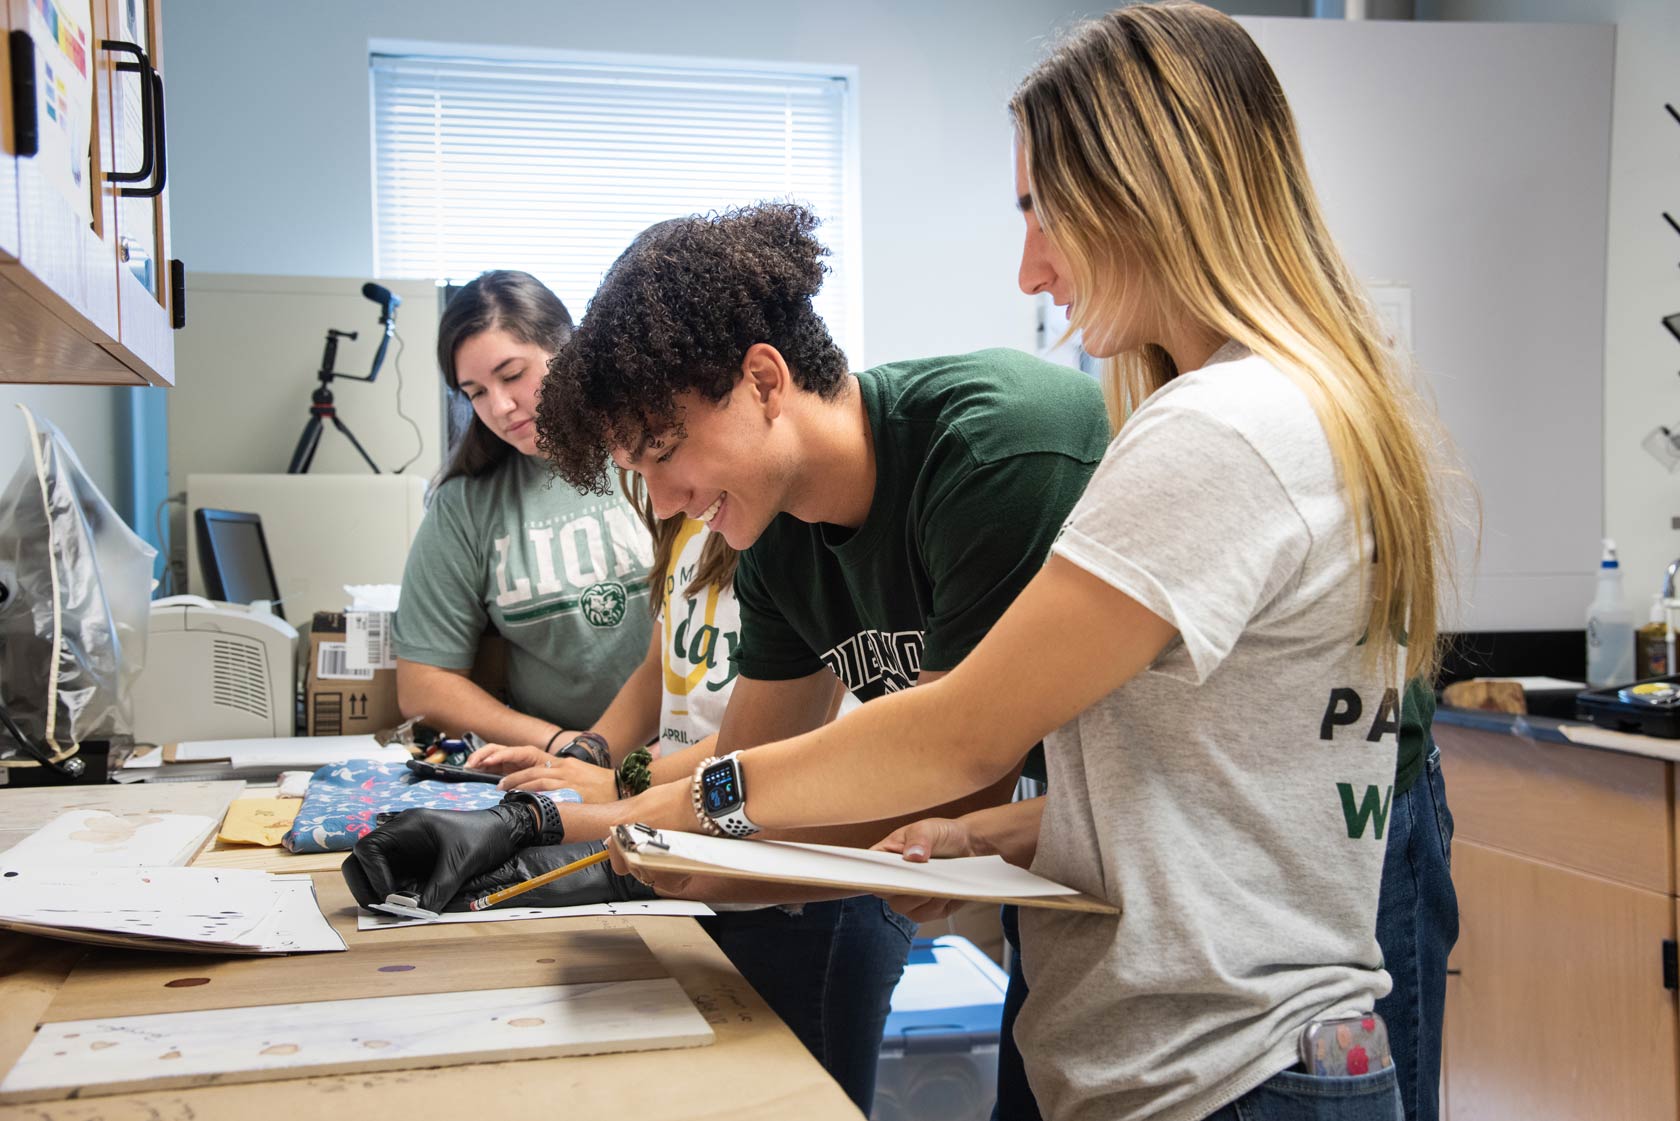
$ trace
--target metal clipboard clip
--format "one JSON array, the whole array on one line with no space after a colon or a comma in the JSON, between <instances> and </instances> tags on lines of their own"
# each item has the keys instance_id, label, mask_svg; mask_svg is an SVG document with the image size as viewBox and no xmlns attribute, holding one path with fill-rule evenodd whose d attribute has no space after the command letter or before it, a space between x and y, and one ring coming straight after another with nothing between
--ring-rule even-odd
<instances>
[{"instance_id":1,"label":"metal clipboard clip","mask_svg":"<svg viewBox=\"0 0 1680 1121\"><path fill-rule=\"evenodd\" d=\"M632 852L644 847L670 851L670 845L666 843L660 831L640 822L626 825L622 824L614 826L614 837L620 846Z\"/></svg>"}]
</instances>

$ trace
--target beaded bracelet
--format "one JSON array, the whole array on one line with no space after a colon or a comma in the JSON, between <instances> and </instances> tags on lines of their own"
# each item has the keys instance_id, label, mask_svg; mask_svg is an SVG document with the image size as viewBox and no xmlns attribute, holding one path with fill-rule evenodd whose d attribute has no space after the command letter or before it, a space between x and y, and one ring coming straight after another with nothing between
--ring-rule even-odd
<instances>
[{"instance_id":1,"label":"beaded bracelet","mask_svg":"<svg viewBox=\"0 0 1680 1121\"><path fill-rule=\"evenodd\" d=\"M708 767L720 761L716 756L703 759L694 772L691 788L691 799L694 813L703 833L719 837L725 836L722 830L704 810L702 798L702 775Z\"/></svg>"}]
</instances>

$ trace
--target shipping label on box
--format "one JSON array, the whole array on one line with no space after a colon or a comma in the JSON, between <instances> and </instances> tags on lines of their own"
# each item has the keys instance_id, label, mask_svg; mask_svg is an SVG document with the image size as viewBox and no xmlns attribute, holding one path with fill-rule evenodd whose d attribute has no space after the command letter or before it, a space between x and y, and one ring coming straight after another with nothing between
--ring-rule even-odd
<instances>
[{"instance_id":1,"label":"shipping label on box","mask_svg":"<svg viewBox=\"0 0 1680 1121\"><path fill-rule=\"evenodd\" d=\"M309 736L356 735L396 727L402 719L397 700L395 660L389 653L390 615L383 612L316 612L312 626L305 689L306 729Z\"/></svg>"}]
</instances>

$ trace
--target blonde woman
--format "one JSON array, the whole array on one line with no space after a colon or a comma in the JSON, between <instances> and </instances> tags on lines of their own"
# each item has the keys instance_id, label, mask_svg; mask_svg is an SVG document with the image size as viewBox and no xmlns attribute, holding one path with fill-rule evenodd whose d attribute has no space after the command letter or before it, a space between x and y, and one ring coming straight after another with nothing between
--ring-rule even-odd
<instances>
[{"instance_id":1,"label":"blonde woman","mask_svg":"<svg viewBox=\"0 0 1680 1121\"><path fill-rule=\"evenodd\" d=\"M1012 102L1018 142L1017 191L1027 230L1020 281L1068 306L1090 352L1115 359L1107 387L1117 435L1044 567L974 650L944 678L876 700L823 729L701 768L691 786L664 785L624 804L624 819L700 830L692 795L734 781L745 802L720 821L771 830L887 819L987 786L1016 765L1020 745L1047 736L1049 797L901 828L882 843L910 859L991 851L1116 904L1119 917L1023 910L1023 952L1031 991L1015 1029L1040 1106L1056 1120L1295 1118L1395 1121L1402 1103L1370 1010L1391 984L1374 936L1402 681L1427 676L1434 660L1441 532L1420 417L1377 322L1329 237L1314 198L1287 103L1264 57L1239 25L1207 6L1176 3L1123 8L1085 26L1025 80ZM1300 1066L1303 1038L1366 1043L1333 1073ZM940 905L899 900L911 918L935 914ZM660 891L705 890L704 885L660 879Z\"/></svg>"}]
</instances>

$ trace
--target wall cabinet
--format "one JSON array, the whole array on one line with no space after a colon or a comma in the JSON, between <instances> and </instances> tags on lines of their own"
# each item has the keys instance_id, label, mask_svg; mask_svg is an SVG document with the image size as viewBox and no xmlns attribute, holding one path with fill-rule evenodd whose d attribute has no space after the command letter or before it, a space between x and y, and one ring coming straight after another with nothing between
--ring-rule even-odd
<instances>
[{"instance_id":1,"label":"wall cabinet","mask_svg":"<svg viewBox=\"0 0 1680 1121\"><path fill-rule=\"evenodd\" d=\"M1444 1115L1452 1121L1578 1121L1583 1118L1672 1121L1680 1114L1680 1016L1665 959L1672 953L1676 919L1673 791L1675 763L1663 759L1542 741L1515 734L1454 727L1436 722L1456 829L1452 868L1460 905L1461 933L1450 964L1444 1034Z\"/></svg>"},{"instance_id":2,"label":"wall cabinet","mask_svg":"<svg viewBox=\"0 0 1680 1121\"><path fill-rule=\"evenodd\" d=\"M156 0L0 0L6 19L0 121L0 381L169 386L174 380L173 327L180 321L179 270L168 258L167 158L159 13Z\"/></svg>"}]
</instances>

